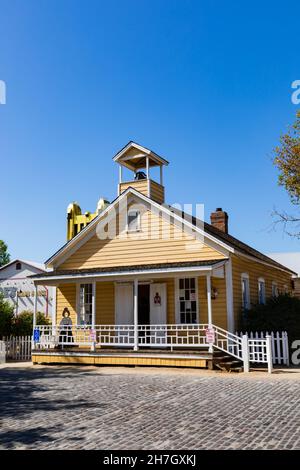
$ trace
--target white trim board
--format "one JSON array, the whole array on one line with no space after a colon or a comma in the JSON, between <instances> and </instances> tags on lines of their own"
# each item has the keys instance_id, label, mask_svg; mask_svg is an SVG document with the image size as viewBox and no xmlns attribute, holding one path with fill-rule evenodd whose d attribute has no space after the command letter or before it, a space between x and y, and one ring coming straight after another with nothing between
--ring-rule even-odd
<instances>
[{"instance_id":1,"label":"white trim board","mask_svg":"<svg viewBox=\"0 0 300 470\"><path fill-rule=\"evenodd\" d=\"M45 282L58 281L82 280L86 279L109 278L130 277L147 276L151 276L155 274L161 275L164 274L175 274L177 273L182 274L186 273L207 272L211 272L221 266L221 262L223 264L228 260L221 260L220 263L215 264L210 266L198 266L165 268L161 268L142 270L118 272L104 272L87 273L69 274L46 277L32 278L35 284L45 284Z\"/></svg>"}]
</instances>

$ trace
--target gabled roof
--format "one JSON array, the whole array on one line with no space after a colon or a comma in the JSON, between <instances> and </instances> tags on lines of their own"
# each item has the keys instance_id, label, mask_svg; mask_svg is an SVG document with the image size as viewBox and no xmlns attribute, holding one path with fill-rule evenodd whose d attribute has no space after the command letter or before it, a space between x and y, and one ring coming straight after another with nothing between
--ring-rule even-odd
<instances>
[{"instance_id":1,"label":"gabled roof","mask_svg":"<svg viewBox=\"0 0 300 470\"><path fill-rule=\"evenodd\" d=\"M39 270L44 272L45 271L45 267L44 264L36 262L26 260L22 259L15 259L0 267L0 271L18 262L31 266Z\"/></svg>"},{"instance_id":2,"label":"gabled roof","mask_svg":"<svg viewBox=\"0 0 300 470\"><path fill-rule=\"evenodd\" d=\"M275 261L288 267L297 273L298 276L300 276L300 252L277 252L273 253L268 253L267 256L275 260Z\"/></svg>"},{"instance_id":3,"label":"gabled roof","mask_svg":"<svg viewBox=\"0 0 300 470\"><path fill-rule=\"evenodd\" d=\"M119 202L130 194L134 195L150 205L176 219L182 224L188 226L197 232L214 242L221 248L232 253L234 250L227 244L200 229L198 224L193 225L190 221L190 215L183 219L183 216L177 214L165 205L161 205L138 191L131 187L129 187L120 195L103 211L97 216L84 228L74 237L65 244L45 262L46 267L56 259L65 253L69 248L74 246L82 240L87 234L93 230L100 220L103 217Z\"/></svg>"},{"instance_id":4,"label":"gabled roof","mask_svg":"<svg viewBox=\"0 0 300 470\"><path fill-rule=\"evenodd\" d=\"M132 170L136 170L140 168L145 168L146 164L145 160L147 156L149 159L149 166L156 166L167 165L170 163L153 151L130 140L113 158L114 161L123 165Z\"/></svg>"},{"instance_id":5,"label":"gabled roof","mask_svg":"<svg viewBox=\"0 0 300 470\"><path fill-rule=\"evenodd\" d=\"M209 224L205 222L204 227L205 231L209 232L217 238L229 244L237 251L244 254L255 258L263 262L271 265L277 268L282 269L291 273L295 274L291 269L277 262L273 259L253 248L229 234L223 232Z\"/></svg>"},{"instance_id":6,"label":"gabled roof","mask_svg":"<svg viewBox=\"0 0 300 470\"><path fill-rule=\"evenodd\" d=\"M171 206L161 205L149 198L132 187L128 187L122 194L115 199L112 203L73 238L64 245L51 257L45 262L46 266L65 253L70 247L74 246L86 236L95 227L102 217L108 213L110 209L118 203L121 199L126 197L130 193L160 210L169 213L172 217L177 218L184 225L191 226L196 232L198 231L208 239L220 246L220 248L227 250L228 252L245 255L282 270L295 274L292 270L275 261L257 250L251 247L243 242L228 234L219 230L206 222L203 222L182 212L176 211ZM199 222L203 224L204 231L199 226Z\"/></svg>"}]
</instances>

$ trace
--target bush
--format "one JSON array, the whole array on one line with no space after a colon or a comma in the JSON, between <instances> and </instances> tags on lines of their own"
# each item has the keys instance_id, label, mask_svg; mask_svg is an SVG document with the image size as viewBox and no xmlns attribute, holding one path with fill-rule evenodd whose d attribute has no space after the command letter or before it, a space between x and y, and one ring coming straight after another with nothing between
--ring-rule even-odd
<instances>
[{"instance_id":1,"label":"bush","mask_svg":"<svg viewBox=\"0 0 300 470\"><path fill-rule=\"evenodd\" d=\"M12 334L16 336L23 336L32 335L33 327L33 311L24 311L14 319L12 330ZM49 321L42 312L37 312L37 317L36 321L37 325L48 325Z\"/></svg>"},{"instance_id":2,"label":"bush","mask_svg":"<svg viewBox=\"0 0 300 470\"><path fill-rule=\"evenodd\" d=\"M277 297L272 297L267 299L266 304L255 305L250 309L243 313L241 325L241 331L262 331L266 332L277 331L287 331L289 339L289 343L296 339L300 339L300 299L287 294L281 294Z\"/></svg>"},{"instance_id":3,"label":"bush","mask_svg":"<svg viewBox=\"0 0 300 470\"><path fill-rule=\"evenodd\" d=\"M0 338L3 336L9 336L12 334L12 330L14 319L14 309L13 307L8 301L4 300L3 294L0 293Z\"/></svg>"}]
</instances>

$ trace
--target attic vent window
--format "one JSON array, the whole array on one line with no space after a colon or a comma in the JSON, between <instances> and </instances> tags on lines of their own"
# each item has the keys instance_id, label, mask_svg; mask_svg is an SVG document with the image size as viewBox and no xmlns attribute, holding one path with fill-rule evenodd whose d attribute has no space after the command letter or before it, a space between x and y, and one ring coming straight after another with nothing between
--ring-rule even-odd
<instances>
[{"instance_id":1,"label":"attic vent window","mask_svg":"<svg viewBox=\"0 0 300 470\"><path fill-rule=\"evenodd\" d=\"M21 270L22 268L22 266L20 262L17 262L16 265L16 270Z\"/></svg>"},{"instance_id":2,"label":"attic vent window","mask_svg":"<svg viewBox=\"0 0 300 470\"><path fill-rule=\"evenodd\" d=\"M127 223L127 230L130 232L135 232L140 230L140 212L136 210L130 210L129 212L128 210Z\"/></svg>"}]
</instances>

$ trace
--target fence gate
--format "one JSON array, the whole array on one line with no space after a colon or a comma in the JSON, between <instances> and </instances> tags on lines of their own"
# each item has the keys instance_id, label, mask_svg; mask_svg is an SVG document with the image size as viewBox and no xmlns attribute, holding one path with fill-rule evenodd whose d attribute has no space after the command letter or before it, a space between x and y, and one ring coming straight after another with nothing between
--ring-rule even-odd
<instances>
[{"instance_id":1,"label":"fence gate","mask_svg":"<svg viewBox=\"0 0 300 470\"><path fill-rule=\"evenodd\" d=\"M3 338L3 342L5 343L6 355L6 361L31 361L31 350L32 336L22 336L14 337L12 336L8 338Z\"/></svg>"},{"instance_id":2,"label":"fence gate","mask_svg":"<svg viewBox=\"0 0 300 470\"><path fill-rule=\"evenodd\" d=\"M266 335L270 335L271 339L272 358L274 366L276 364L289 365L289 355L288 336L286 331L280 332L255 332L235 333L242 337L243 333L247 335L249 339L249 341L254 340L265 339ZM259 353L259 348L256 349L258 350L253 352Z\"/></svg>"}]
</instances>

